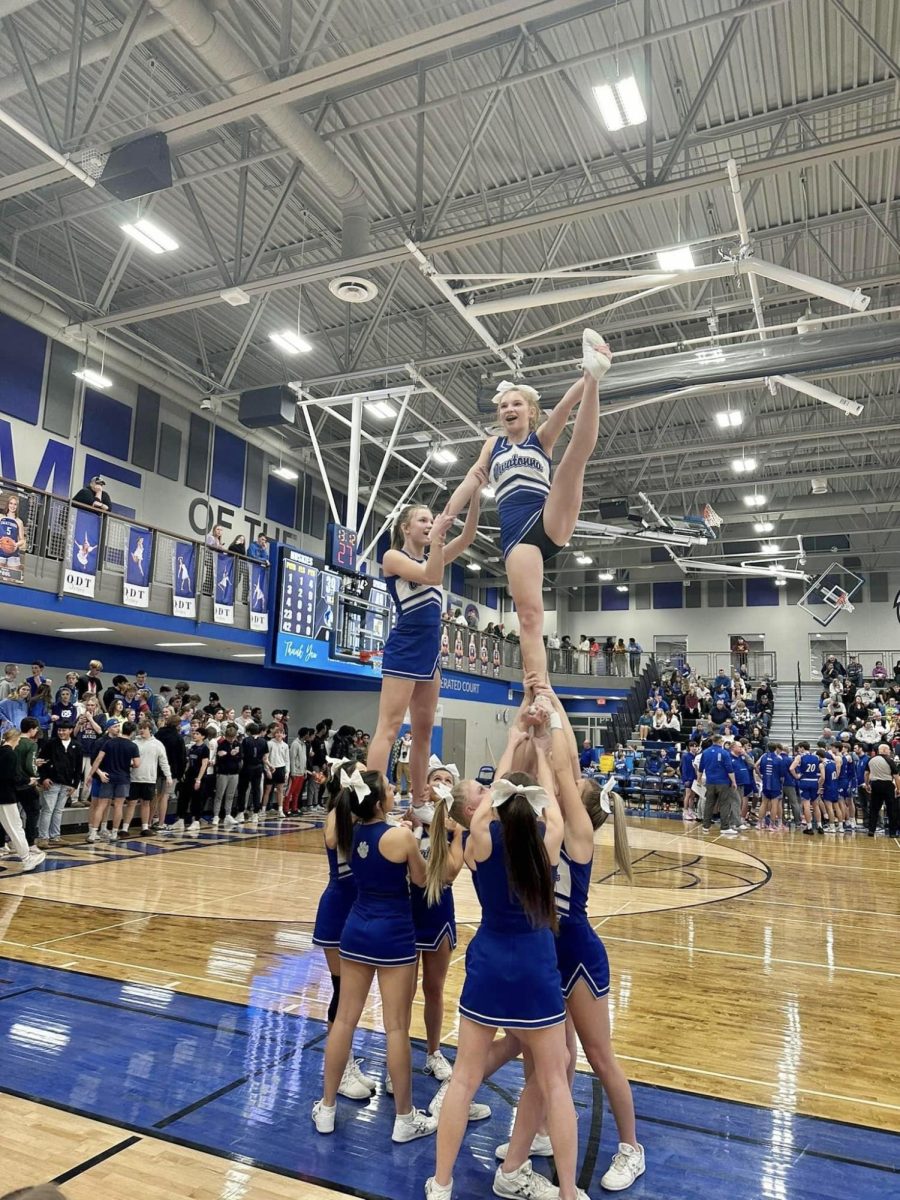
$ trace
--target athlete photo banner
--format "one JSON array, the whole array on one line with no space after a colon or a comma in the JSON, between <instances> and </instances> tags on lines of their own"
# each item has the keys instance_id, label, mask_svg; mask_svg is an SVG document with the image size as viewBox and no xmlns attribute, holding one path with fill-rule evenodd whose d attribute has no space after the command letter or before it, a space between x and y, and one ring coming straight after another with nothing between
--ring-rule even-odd
<instances>
[{"instance_id":1,"label":"athlete photo banner","mask_svg":"<svg viewBox=\"0 0 900 1200\"><path fill-rule=\"evenodd\" d=\"M173 615L192 619L196 619L196 545L192 542L179 540L175 542L173 556Z\"/></svg>"},{"instance_id":2,"label":"athlete photo banner","mask_svg":"<svg viewBox=\"0 0 900 1200\"><path fill-rule=\"evenodd\" d=\"M123 587L123 605L143 609L149 608L150 585L150 575L152 560L152 531L136 526L130 526L128 530Z\"/></svg>"},{"instance_id":3,"label":"athlete photo banner","mask_svg":"<svg viewBox=\"0 0 900 1200\"><path fill-rule=\"evenodd\" d=\"M268 612L268 568L265 564L251 561L250 566L249 606L250 610L250 629L257 631L267 631L269 627Z\"/></svg>"},{"instance_id":4,"label":"athlete photo banner","mask_svg":"<svg viewBox=\"0 0 900 1200\"><path fill-rule=\"evenodd\" d=\"M233 556L229 552L219 551L214 556L214 622L229 625L234 625L235 574L237 565Z\"/></svg>"},{"instance_id":5,"label":"athlete photo banner","mask_svg":"<svg viewBox=\"0 0 900 1200\"><path fill-rule=\"evenodd\" d=\"M71 541L67 557L67 567L64 578L64 592L90 598L94 598L102 524L102 513L73 507L69 526Z\"/></svg>"},{"instance_id":6,"label":"athlete photo banner","mask_svg":"<svg viewBox=\"0 0 900 1200\"><path fill-rule=\"evenodd\" d=\"M20 498L18 494L10 492L0 495L0 582L22 584L24 579L23 556L27 543Z\"/></svg>"}]
</instances>

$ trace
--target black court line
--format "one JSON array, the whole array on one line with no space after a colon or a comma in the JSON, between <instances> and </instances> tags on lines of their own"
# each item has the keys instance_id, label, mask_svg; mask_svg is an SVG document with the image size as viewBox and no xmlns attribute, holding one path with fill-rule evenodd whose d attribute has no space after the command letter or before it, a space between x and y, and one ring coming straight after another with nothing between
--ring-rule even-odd
<instances>
[{"instance_id":1,"label":"black court line","mask_svg":"<svg viewBox=\"0 0 900 1200\"><path fill-rule=\"evenodd\" d=\"M44 990L38 985L32 985L6 994L0 995L0 1002L30 993L31 992L40 992Z\"/></svg>"},{"instance_id":2,"label":"black court line","mask_svg":"<svg viewBox=\"0 0 900 1200\"><path fill-rule=\"evenodd\" d=\"M151 1128L155 1130L161 1130L240 1087L261 1074L269 1071L289 1060L299 1051L309 1049L327 1038L328 1032L327 1028L301 1044L295 1043L291 1049L243 1076L224 1085L214 1091L155 1123Z\"/></svg>"},{"instance_id":3,"label":"black court line","mask_svg":"<svg viewBox=\"0 0 900 1200\"><path fill-rule=\"evenodd\" d=\"M142 1140L139 1136L132 1136L55 1177L51 1182L58 1185L63 1184L80 1175L112 1157L136 1144Z\"/></svg>"},{"instance_id":4,"label":"black court line","mask_svg":"<svg viewBox=\"0 0 900 1200\"><path fill-rule=\"evenodd\" d=\"M167 1021L209 1029L218 1033L222 1032L221 1025L210 1022L168 1013L159 1012L115 1001L80 995L52 987L37 986L29 989L79 1002L125 1011L130 1015L139 1015ZM240 1036L248 1037L250 1032L236 1027L227 1031ZM0 1000L8 998L0 995Z\"/></svg>"},{"instance_id":5,"label":"black court line","mask_svg":"<svg viewBox=\"0 0 900 1200\"><path fill-rule=\"evenodd\" d=\"M598 1079L594 1076L591 1081L592 1089L592 1109L591 1124L583 1164L577 1180L577 1186L587 1193L591 1184L596 1165L600 1144L603 1124L604 1096L602 1087Z\"/></svg>"}]
</instances>

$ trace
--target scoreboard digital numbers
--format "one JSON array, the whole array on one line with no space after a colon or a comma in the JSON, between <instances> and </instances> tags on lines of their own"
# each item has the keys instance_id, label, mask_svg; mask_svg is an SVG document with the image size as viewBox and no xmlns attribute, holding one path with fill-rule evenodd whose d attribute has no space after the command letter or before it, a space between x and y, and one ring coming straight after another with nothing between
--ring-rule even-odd
<instances>
[{"instance_id":1,"label":"scoreboard digital numbers","mask_svg":"<svg viewBox=\"0 0 900 1200\"><path fill-rule=\"evenodd\" d=\"M280 629L283 633L310 638L316 637L317 599L319 572L312 559L297 552L290 552L282 561Z\"/></svg>"},{"instance_id":2,"label":"scoreboard digital numbers","mask_svg":"<svg viewBox=\"0 0 900 1200\"><path fill-rule=\"evenodd\" d=\"M328 564L339 571L355 572L357 568L357 542L358 536L355 530L345 526L334 523L329 523L327 531Z\"/></svg>"}]
</instances>

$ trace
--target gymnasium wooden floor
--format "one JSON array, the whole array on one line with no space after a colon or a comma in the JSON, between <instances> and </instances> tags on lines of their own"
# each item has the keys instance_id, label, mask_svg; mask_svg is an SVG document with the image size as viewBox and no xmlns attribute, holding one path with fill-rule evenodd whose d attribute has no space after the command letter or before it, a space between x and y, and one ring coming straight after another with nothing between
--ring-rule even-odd
<instances>
[{"instance_id":1,"label":"gymnasium wooden floor","mask_svg":"<svg viewBox=\"0 0 900 1200\"><path fill-rule=\"evenodd\" d=\"M434 1155L430 1139L397 1148L389 1142L390 1101L379 1091L368 1106L341 1100L337 1134L324 1140L312 1130L308 1109L317 1095L330 982L321 954L310 943L312 917L326 872L319 830L298 821L268 824L262 833L159 838L90 848L76 837L38 872L24 877L9 859L0 863L0 1192L54 1178L72 1200L274 1200L354 1194L366 1197L420 1196ZM649 1170L628 1194L641 1198L719 1195L736 1200L753 1197L900 1196L900 844L857 834L823 838L754 833L733 841L702 837L696 827L663 819L631 822L635 887L613 875L610 836L601 832L590 908L613 963L612 1007L616 1047L632 1081ZM489 1195L494 1146L510 1129L519 1068L510 1065L484 1095L495 1111L491 1121L470 1128L458 1175L458 1196ZM581 1182L597 1200L601 1173L614 1147L614 1125L589 1074L575 1083L582 1148ZM456 886L460 936L448 985L445 1041L455 1044L455 1008L477 907L467 879ZM371 999L357 1049L375 1075L384 1075L377 992ZM415 1103L425 1105L436 1086L422 1075L423 1050L413 1048ZM413 1034L422 1037L422 1007L416 1002Z\"/></svg>"}]
</instances>

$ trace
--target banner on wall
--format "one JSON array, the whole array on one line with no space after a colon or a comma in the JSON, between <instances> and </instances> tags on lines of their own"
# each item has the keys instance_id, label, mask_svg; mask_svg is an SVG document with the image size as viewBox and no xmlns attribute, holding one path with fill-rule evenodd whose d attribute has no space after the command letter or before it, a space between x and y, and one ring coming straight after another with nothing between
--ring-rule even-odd
<instances>
[{"instance_id":1,"label":"banner on wall","mask_svg":"<svg viewBox=\"0 0 900 1200\"><path fill-rule=\"evenodd\" d=\"M265 564L258 562L250 562L250 571L249 603L250 615L250 629L256 631L267 631L269 626L268 617L268 568Z\"/></svg>"},{"instance_id":2,"label":"banner on wall","mask_svg":"<svg viewBox=\"0 0 900 1200\"><path fill-rule=\"evenodd\" d=\"M192 619L196 619L196 547L193 542L177 540L174 545L173 558L173 615Z\"/></svg>"},{"instance_id":3,"label":"banner on wall","mask_svg":"<svg viewBox=\"0 0 900 1200\"><path fill-rule=\"evenodd\" d=\"M214 622L229 625L234 625L234 607L236 563L232 555L227 552L220 551L215 553L214 598L214 611L213 616Z\"/></svg>"},{"instance_id":4,"label":"banner on wall","mask_svg":"<svg viewBox=\"0 0 900 1200\"><path fill-rule=\"evenodd\" d=\"M22 509L22 498L15 492L4 492L0 497L0 582L22 584L24 580L23 555L27 545L24 521L26 514Z\"/></svg>"},{"instance_id":5,"label":"banner on wall","mask_svg":"<svg viewBox=\"0 0 900 1200\"><path fill-rule=\"evenodd\" d=\"M152 561L152 543L153 535L150 530L137 526L130 526L128 530L123 587L123 604L126 606L145 609L149 608L150 584L150 573Z\"/></svg>"},{"instance_id":6,"label":"banner on wall","mask_svg":"<svg viewBox=\"0 0 900 1200\"><path fill-rule=\"evenodd\" d=\"M90 598L94 598L102 524L102 513L72 506L70 527L71 543L69 548L67 569L65 573L63 590L67 593Z\"/></svg>"}]
</instances>

